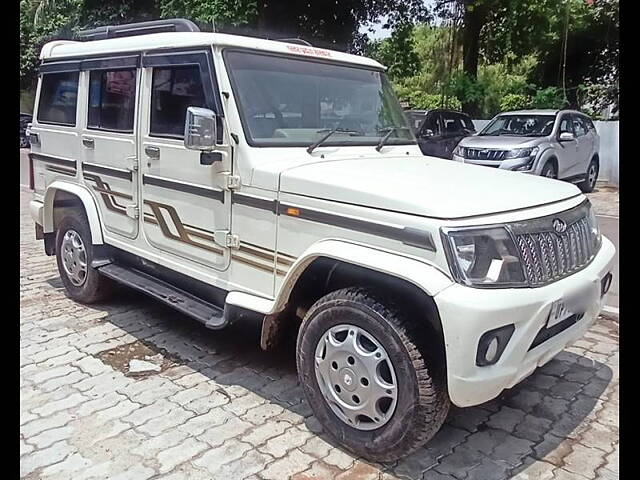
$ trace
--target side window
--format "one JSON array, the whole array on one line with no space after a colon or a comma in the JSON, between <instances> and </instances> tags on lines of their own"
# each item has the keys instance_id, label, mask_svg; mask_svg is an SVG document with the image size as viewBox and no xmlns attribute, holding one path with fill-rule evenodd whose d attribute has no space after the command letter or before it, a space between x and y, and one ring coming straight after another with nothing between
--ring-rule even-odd
<instances>
[{"instance_id":1,"label":"side window","mask_svg":"<svg viewBox=\"0 0 640 480\"><path fill-rule=\"evenodd\" d=\"M574 125L575 133L576 137L580 137L586 135L588 131L588 129L583 119L584 118L582 118L578 116L574 116Z\"/></svg>"},{"instance_id":2,"label":"side window","mask_svg":"<svg viewBox=\"0 0 640 480\"><path fill-rule=\"evenodd\" d=\"M88 120L87 124L88 128L133 133L135 102L136 80L136 69L127 69L129 70L93 71L90 74Z\"/></svg>"},{"instance_id":3,"label":"side window","mask_svg":"<svg viewBox=\"0 0 640 480\"><path fill-rule=\"evenodd\" d=\"M430 114L424 122L424 125L422 130L423 134L427 129L433 130L433 136L440 136L442 135L440 126L439 115L435 114Z\"/></svg>"},{"instance_id":4,"label":"side window","mask_svg":"<svg viewBox=\"0 0 640 480\"><path fill-rule=\"evenodd\" d=\"M441 115L443 122L443 130L445 135L453 136L456 135L463 134L464 128L462 123L458 115L445 113Z\"/></svg>"},{"instance_id":5,"label":"side window","mask_svg":"<svg viewBox=\"0 0 640 480\"><path fill-rule=\"evenodd\" d=\"M183 138L186 113L187 108L191 106L200 107L207 107L204 94L200 70L196 64L187 66L159 67L153 69L151 103L150 136L166 136Z\"/></svg>"},{"instance_id":6,"label":"side window","mask_svg":"<svg viewBox=\"0 0 640 480\"><path fill-rule=\"evenodd\" d=\"M41 84L40 95L37 118L39 123L46 123L70 126L76 126L76 113L79 72L66 72L62 73L53 73L43 74Z\"/></svg>"},{"instance_id":7,"label":"side window","mask_svg":"<svg viewBox=\"0 0 640 480\"><path fill-rule=\"evenodd\" d=\"M471 131L475 131L475 128L472 121L468 116L464 115L458 115L459 118L464 128Z\"/></svg>"},{"instance_id":8,"label":"side window","mask_svg":"<svg viewBox=\"0 0 640 480\"><path fill-rule=\"evenodd\" d=\"M592 120L588 117L582 117L582 119L584 123L587 128L587 130L591 132L595 132L596 130Z\"/></svg>"},{"instance_id":9,"label":"side window","mask_svg":"<svg viewBox=\"0 0 640 480\"><path fill-rule=\"evenodd\" d=\"M563 133L567 132L573 134L574 134L573 126L572 124L571 117L568 115L564 115L561 119L559 133Z\"/></svg>"}]
</instances>

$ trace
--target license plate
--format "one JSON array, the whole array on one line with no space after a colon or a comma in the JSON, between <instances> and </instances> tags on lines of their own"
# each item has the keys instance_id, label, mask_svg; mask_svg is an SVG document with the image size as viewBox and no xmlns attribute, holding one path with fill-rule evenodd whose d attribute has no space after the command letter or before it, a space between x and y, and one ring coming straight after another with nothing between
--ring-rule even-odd
<instances>
[{"instance_id":1,"label":"license plate","mask_svg":"<svg viewBox=\"0 0 640 480\"><path fill-rule=\"evenodd\" d=\"M547 323L547 328L552 327L575 314L567 308L562 300L558 300L553 302Z\"/></svg>"}]
</instances>

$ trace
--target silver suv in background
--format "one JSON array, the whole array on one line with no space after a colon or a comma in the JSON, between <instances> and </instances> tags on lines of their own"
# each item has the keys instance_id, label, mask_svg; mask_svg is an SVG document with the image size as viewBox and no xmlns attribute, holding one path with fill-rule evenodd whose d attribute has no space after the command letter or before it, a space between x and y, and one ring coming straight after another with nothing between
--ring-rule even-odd
<instances>
[{"instance_id":1,"label":"silver suv in background","mask_svg":"<svg viewBox=\"0 0 640 480\"><path fill-rule=\"evenodd\" d=\"M462 162L527 173L565 180L577 184L585 192L591 192L595 186L599 170L599 138L592 120L584 114L577 111L567 110L527 110L500 113L477 135L463 138L454 151L453 160Z\"/></svg>"}]
</instances>

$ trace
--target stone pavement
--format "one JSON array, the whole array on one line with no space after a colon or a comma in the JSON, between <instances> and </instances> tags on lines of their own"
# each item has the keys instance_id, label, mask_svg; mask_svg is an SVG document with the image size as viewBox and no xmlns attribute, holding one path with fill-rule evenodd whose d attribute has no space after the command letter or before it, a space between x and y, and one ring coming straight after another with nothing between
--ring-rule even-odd
<instances>
[{"instance_id":1,"label":"stone pavement","mask_svg":"<svg viewBox=\"0 0 640 480\"><path fill-rule=\"evenodd\" d=\"M598 182L595 189L590 193L587 196L591 202L597 215L602 215L614 217L619 217L619 190L617 187Z\"/></svg>"},{"instance_id":2,"label":"stone pavement","mask_svg":"<svg viewBox=\"0 0 640 480\"><path fill-rule=\"evenodd\" d=\"M398 462L381 466L355 458L335 445L313 417L297 382L293 348L286 347L273 354L260 351L256 326L213 333L185 317L134 292L122 289L110 303L84 307L66 298L53 258L46 256L34 232L27 208L30 194L21 191L20 477L30 479L245 479L407 479L460 480L537 479L573 480L618 478L618 323L602 317L584 338L502 397L475 408L453 409L443 429L426 447ZM161 360L161 371L137 377L127 373L128 359L155 356Z\"/></svg>"}]
</instances>

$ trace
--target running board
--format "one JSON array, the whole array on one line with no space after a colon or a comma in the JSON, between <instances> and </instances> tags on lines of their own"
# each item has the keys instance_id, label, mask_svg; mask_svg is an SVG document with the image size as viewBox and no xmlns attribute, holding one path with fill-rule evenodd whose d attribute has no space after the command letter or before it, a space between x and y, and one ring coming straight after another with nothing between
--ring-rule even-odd
<instances>
[{"instance_id":1,"label":"running board","mask_svg":"<svg viewBox=\"0 0 640 480\"><path fill-rule=\"evenodd\" d=\"M224 310L168 283L135 269L111 263L97 267L99 273L122 284L142 292L166 304L204 324L208 329L219 329L225 327L228 322L224 314Z\"/></svg>"}]
</instances>

